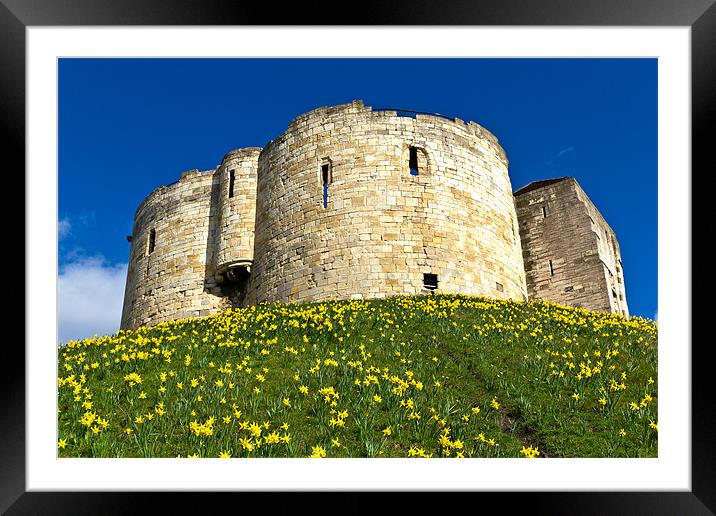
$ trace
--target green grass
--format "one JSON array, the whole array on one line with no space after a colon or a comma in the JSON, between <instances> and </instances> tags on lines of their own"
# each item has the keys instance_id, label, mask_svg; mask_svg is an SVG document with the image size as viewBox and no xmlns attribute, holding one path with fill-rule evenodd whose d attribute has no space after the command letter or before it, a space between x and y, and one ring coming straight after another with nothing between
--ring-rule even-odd
<instances>
[{"instance_id":1,"label":"green grass","mask_svg":"<svg viewBox=\"0 0 716 516\"><path fill-rule=\"evenodd\" d=\"M535 302L523 303L453 295L434 295L363 301L341 301L300 305L266 305L229 311L206 318L180 321L67 344L59 348L58 426L61 457L218 457L223 451L233 457L305 457L313 455L332 457L518 457L532 454L544 457L655 457L657 453L657 328L655 322Z\"/></svg>"}]
</instances>

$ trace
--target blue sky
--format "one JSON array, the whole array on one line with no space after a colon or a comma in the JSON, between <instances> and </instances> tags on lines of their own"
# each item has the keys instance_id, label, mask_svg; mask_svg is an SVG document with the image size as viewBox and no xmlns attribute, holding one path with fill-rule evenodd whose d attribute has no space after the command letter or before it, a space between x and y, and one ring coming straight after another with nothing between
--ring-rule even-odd
<instances>
[{"instance_id":1,"label":"blue sky","mask_svg":"<svg viewBox=\"0 0 716 516\"><path fill-rule=\"evenodd\" d=\"M134 211L143 198L158 186L176 181L183 170L214 168L229 149L263 145L284 131L293 117L317 107L362 99L369 106L436 112L478 122L497 136L507 155L514 190L534 180L570 175L576 178L615 231L621 247L630 313L654 318L657 309L657 59L530 59L60 59L59 64L59 171L58 179L59 341L111 333L118 330L129 249L125 236L131 234Z\"/></svg>"}]
</instances>

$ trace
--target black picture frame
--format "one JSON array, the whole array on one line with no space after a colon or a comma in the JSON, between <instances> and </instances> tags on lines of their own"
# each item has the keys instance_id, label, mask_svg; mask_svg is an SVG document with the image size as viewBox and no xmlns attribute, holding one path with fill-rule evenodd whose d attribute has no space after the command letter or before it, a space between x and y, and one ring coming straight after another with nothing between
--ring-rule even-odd
<instances>
[{"instance_id":1,"label":"black picture frame","mask_svg":"<svg viewBox=\"0 0 716 516\"><path fill-rule=\"evenodd\" d=\"M25 170L25 30L28 26L147 25L416 25L691 26L692 116L692 172L688 182L712 169L710 129L714 128L716 116L716 7L713 0L554 0L548 1L494 0L479 2L433 2L426 0L348 4L350 12L339 17L334 7L298 3L281 6L261 2L243 3L215 0L66 0L62 2L50 0L0 0L0 122L6 171ZM25 352L5 339L2 362L16 365L14 370L4 367L0 379L2 402L0 433L0 510L10 514L100 514L135 513L155 502L204 513L225 506L236 508L234 496L243 496L242 503L252 504L258 496L275 504L271 512L283 506L276 494L214 493L193 497L189 493L65 492L25 492ZM711 439L716 406L708 356L711 345L707 338L693 346L691 341L677 344L692 347L692 491L686 492L591 492L469 493L479 499L479 507L489 508L488 502L509 505L511 510L556 514L713 514L716 508L716 452ZM370 493L322 493L321 506L357 511L372 510L374 500ZM405 503L425 504L425 493L413 493ZM299 504L312 493L292 493L291 505ZM439 496L447 510L457 510L455 499L449 499ZM463 500L475 508L475 500ZM32 272L25 267L25 277Z\"/></svg>"}]
</instances>

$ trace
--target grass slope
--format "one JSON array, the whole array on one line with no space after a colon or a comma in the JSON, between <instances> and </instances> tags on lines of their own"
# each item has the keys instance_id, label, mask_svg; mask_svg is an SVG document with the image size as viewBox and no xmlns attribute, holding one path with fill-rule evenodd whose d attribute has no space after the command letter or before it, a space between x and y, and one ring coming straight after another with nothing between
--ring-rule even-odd
<instances>
[{"instance_id":1,"label":"grass slope","mask_svg":"<svg viewBox=\"0 0 716 516\"><path fill-rule=\"evenodd\" d=\"M71 342L58 349L58 448L60 457L655 457L657 452L657 327L654 322L536 302L523 303L454 295L435 295L297 305L265 305L233 310L205 318L177 321L103 337Z\"/></svg>"}]
</instances>

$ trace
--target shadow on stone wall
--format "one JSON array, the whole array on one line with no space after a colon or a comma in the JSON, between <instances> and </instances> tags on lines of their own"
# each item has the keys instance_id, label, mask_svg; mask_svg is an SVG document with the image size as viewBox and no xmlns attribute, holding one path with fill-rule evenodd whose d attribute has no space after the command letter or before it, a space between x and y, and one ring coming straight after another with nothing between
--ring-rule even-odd
<instances>
[{"instance_id":1,"label":"shadow on stone wall","mask_svg":"<svg viewBox=\"0 0 716 516\"><path fill-rule=\"evenodd\" d=\"M204 285L203 289L205 293L227 299L227 308L235 308L244 306L244 299L246 294L249 278L248 272L244 270L230 271L234 274L225 273L221 275L224 279L223 284L217 281L216 257L221 236L221 221L220 200L222 185L221 176L218 170L214 173L212 182L207 237L207 243L205 259Z\"/></svg>"},{"instance_id":2,"label":"shadow on stone wall","mask_svg":"<svg viewBox=\"0 0 716 516\"><path fill-rule=\"evenodd\" d=\"M213 174L210 199L209 215L205 261L204 285L203 290L209 294L223 297L223 293L215 278L216 269L215 260L219 235L220 219L219 198L221 190L221 177L218 171Z\"/></svg>"}]
</instances>

